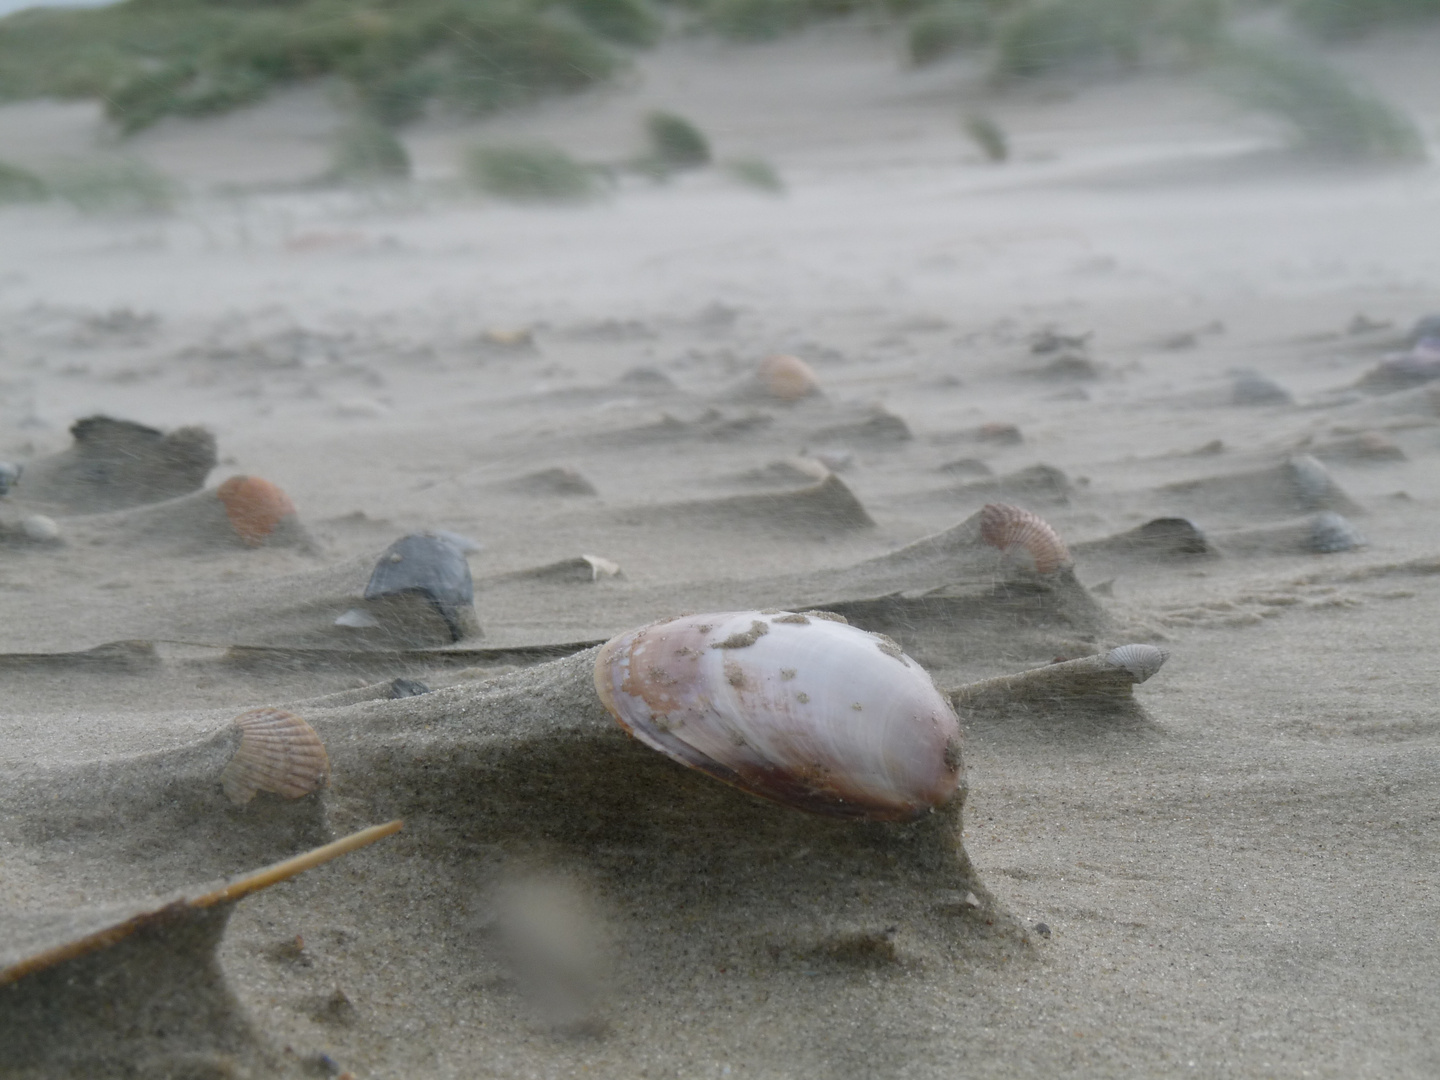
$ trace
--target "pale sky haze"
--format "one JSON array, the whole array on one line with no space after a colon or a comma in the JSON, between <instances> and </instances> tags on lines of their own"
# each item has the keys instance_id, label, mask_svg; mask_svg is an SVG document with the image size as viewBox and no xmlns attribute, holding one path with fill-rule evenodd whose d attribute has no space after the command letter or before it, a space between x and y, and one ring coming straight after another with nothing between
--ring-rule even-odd
<instances>
[{"instance_id":1,"label":"pale sky haze","mask_svg":"<svg viewBox=\"0 0 1440 1080\"><path fill-rule=\"evenodd\" d=\"M104 6L112 0L66 0L66 2L47 2L47 0L0 0L0 17L23 9L35 7L91 7Z\"/></svg>"}]
</instances>

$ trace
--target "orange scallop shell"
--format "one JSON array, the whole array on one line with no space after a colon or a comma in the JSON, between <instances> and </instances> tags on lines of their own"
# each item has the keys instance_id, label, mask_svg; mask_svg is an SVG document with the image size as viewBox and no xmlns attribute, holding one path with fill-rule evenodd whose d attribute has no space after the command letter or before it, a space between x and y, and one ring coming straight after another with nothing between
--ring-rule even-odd
<instances>
[{"instance_id":1,"label":"orange scallop shell","mask_svg":"<svg viewBox=\"0 0 1440 1080\"><path fill-rule=\"evenodd\" d=\"M1036 514L1008 504L987 504L982 508L980 520L980 536L983 541L1008 555L1017 551L1024 551L1033 560L1035 571L1040 574L1051 574L1071 564L1071 558L1067 548L1053 528Z\"/></svg>"},{"instance_id":2,"label":"orange scallop shell","mask_svg":"<svg viewBox=\"0 0 1440 1080\"><path fill-rule=\"evenodd\" d=\"M783 401L793 402L819 392L820 386L815 372L807 363L798 357L786 354L776 354L762 361L757 372L759 380L770 395Z\"/></svg>"},{"instance_id":3,"label":"orange scallop shell","mask_svg":"<svg viewBox=\"0 0 1440 1080\"><path fill-rule=\"evenodd\" d=\"M226 795L237 805L247 804L258 791L268 791L292 800L325 787L329 779L329 761L323 743L312 727L297 715L274 709L260 708L242 714L233 721L242 733L239 747L221 774L220 780Z\"/></svg>"},{"instance_id":4,"label":"orange scallop shell","mask_svg":"<svg viewBox=\"0 0 1440 1080\"><path fill-rule=\"evenodd\" d=\"M247 546L256 547L262 545L283 518L296 513L296 508L287 495L277 486L263 478L246 476L236 476L224 481L217 490L217 494L235 531Z\"/></svg>"}]
</instances>

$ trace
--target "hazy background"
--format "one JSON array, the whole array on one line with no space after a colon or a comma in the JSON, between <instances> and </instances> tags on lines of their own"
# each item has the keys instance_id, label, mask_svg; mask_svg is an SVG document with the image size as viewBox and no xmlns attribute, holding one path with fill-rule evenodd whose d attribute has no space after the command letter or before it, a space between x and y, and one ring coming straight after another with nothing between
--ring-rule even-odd
<instances>
[{"instance_id":1,"label":"hazy background","mask_svg":"<svg viewBox=\"0 0 1440 1080\"><path fill-rule=\"evenodd\" d=\"M295 1075L608 1077L1437 1076L1440 997L1440 730L1435 714L1440 343L1422 318L1440 312L1440 4L1435 0L249 0L134 0L101 10L31 10L0 21L0 458L10 490L0 500L0 943L32 913L74 916L249 869L302 845L287 812L339 831L406 816L394 841L242 903L220 949L230 1000ZM966 711L964 840L977 883L938 891L882 830L784 846L732 823L784 813L648 753L596 716L607 765L575 751L517 668L670 614L836 604L891 636L945 686L1143 642L1172 657L1120 710L1056 705ZM537 864L561 881L613 983L577 965L587 1014L568 1032L538 1016L503 932L506 878ZM231 807L211 771L235 715L278 702L314 720L334 754L333 788L305 800ZM457 537L444 588L471 577L480 639L430 618L413 656L366 584L398 539L437 528ZM74 1038L71 1074L209 1076L271 1075L192 1015L172 1039ZM1038 513L1071 548L1075 578L1040 580L959 525L996 502ZM469 718L510 678L529 703L477 742ZM787 397L760 375L778 353L801 385ZM400 675L438 693L392 699Z\"/></svg>"}]
</instances>

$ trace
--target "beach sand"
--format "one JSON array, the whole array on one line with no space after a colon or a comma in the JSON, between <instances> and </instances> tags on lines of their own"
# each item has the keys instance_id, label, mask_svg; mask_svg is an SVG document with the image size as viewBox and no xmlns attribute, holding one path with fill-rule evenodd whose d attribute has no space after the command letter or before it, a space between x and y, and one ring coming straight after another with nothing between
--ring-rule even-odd
<instances>
[{"instance_id":1,"label":"beach sand","mask_svg":"<svg viewBox=\"0 0 1440 1080\"><path fill-rule=\"evenodd\" d=\"M0 988L0 1075L475 1077L1433 1076L1440 1070L1435 663L1440 587L1440 391L1359 392L1354 385L1440 304L1440 174L1434 164L1396 171L1327 167L1288 156L1272 123L1242 113L1199 79L1152 75L990 97L966 63L906 71L895 38L846 23L759 47L681 40L642 58L621 86L467 126L430 122L408 135L420 183L406 191L306 191L337 118L322 91L301 91L211 123L165 121L128 149L203 192L166 217L84 217L51 205L0 210L0 459L28 464L0 514L0 962L369 825L404 817L400 834L211 914ZM961 709L968 796L916 825L849 824L766 804L653 753L611 723L587 682L593 644L658 617L749 608L829 608L895 639L945 687L1146 641L1169 650L1165 667L1123 702L994 703ZM742 188L712 169L658 185L631 179L595 205L515 207L447 191L463 144L545 139L592 160L620 161L639 150L639 119L654 106L686 114L712 137L719 159L763 155L787 181L783 197ZM427 528L468 536L480 635L457 643L340 626L389 543ZM219 788L236 714L285 707L313 724L330 752L330 788L292 803L265 793L240 809ZM96 414L215 436L201 492L144 502L166 464L97 475L72 449L71 423ZM988 502L1021 505L1050 522L1074 552L1073 579L1017 582L996 551L963 538L903 549L967 521ZM1440 132L1439 38L1382 38L1339 58ZM4 157L31 165L90 148L103 134L91 107L45 103L0 108ZM268 478L294 501L289 530L252 549L230 532L216 487L236 474ZM824 393L788 405L756 391L756 365L778 352L809 362ZM961 134L965 101L989 110L1011 134L1014 161L989 165ZM1339 512L1364 544L1316 551L1316 514ZM1187 518L1206 542L1174 533L1123 536L1157 518ZM392 700L394 678L424 681L434 693ZM54 521L58 542L24 527L35 513Z\"/></svg>"}]
</instances>

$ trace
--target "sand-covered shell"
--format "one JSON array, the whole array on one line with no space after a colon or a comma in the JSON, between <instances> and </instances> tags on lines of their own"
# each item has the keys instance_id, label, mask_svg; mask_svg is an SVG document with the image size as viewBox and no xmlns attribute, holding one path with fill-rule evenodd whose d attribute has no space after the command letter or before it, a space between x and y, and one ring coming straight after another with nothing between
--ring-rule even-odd
<instances>
[{"instance_id":1,"label":"sand-covered shell","mask_svg":"<svg viewBox=\"0 0 1440 1080\"><path fill-rule=\"evenodd\" d=\"M1309 509L1322 510L1339 494L1339 489L1328 470L1313 456L1306 454L1293 456L1285 464L1298 498L1302 505Z\"/></svg>"},{"instance_id":2,"label":"sand-covered shell","mask_svg":"<svg viewBox=\"0 0 1440 1080\"><path fill-rule=\"evenodd\" d=\"M1232 384L1232 400L1235 404L1248 406L1285 405L1293 404L1294 399L1286 389L1268 377L1252 371L1237 374Z\"/></svg>"},{"instance_id":3,"label":"sand-covered shell","mask_svg":"<svg viewBox=\"0 0 1440 1080\"><path fill-rule=\"evenodd\" d=\"M1136 683L1143 683L1159 671L1169 656L1168 650L1153 645L1136 643L1118 646L1106 653L1106 660L1111 666L1126 669L1133 677Z\"/></svg>"},{"instance_id":4,"label":"sand-covered shell","mask_svg":"<svg viewBox=\"0 0 1440 1080\"><path fill-rule=\"evenodd\" d=\"M1332 511L1326 511L1316 515L1311 521L1308 542L1311 549L1321 553L1333 553L1351 550L1366 544L1365 538L1347 518Z\"/></svg>"},{"instance_id":5,"label":"sand-covered shell","mask_svg":"<svg viewBox=\"0 0 1440 1080\"><path fill-rule=\"evenodd\" d=\"M814 813L851 818L909 821L951 800L960 784L963 770L957 717L928 674L887 638L826 618L786 612L741 611L670 618L618 636L603 646L594 669L597 689L609 712L637 739L671 758L757 796Z\"/></svg>"},{"instance_id":6,"label":"sand-covered shell","mask_svg":"<svg viewBox=\"0 0 1440 1080\"><path fill-rule=\"evenodd\" d=\"M61 532L58 524L48 516L40 514L25 515L20 524L23 535L30 541L36 543L54 543L60 540Z\"/></svg>"},{"instance_id":7,"label":"sand-covered shell","mask_svg":"<svg viewBox=\"0 0 1440 1080\"><path fill-rule=\"evenodd\" d=\"M980 535L984 542L999 549L1006 557L1018 557L1032 564L1035 572L1044 575L1052 574L1072 563L1067 547L1052 527L1036 514L1008 504L986 504L981 510Z\"/></svg>"},{"instance_id":8,"label":"sand-covered shell","mask_svg":"<svg viewBox=\"0 0 1440 1080\"><path fill-rule=\"evenodd\" d=\"M233 528L247 546L257 547L262 545L285 517L296 514L296 508L284 491L271 482L260 477L236 476L228 479L221 484L216 493Z\"/></svg>"},{"instance_id":9,"label":"sand-covered shell","mask_svg":"<svg viewBox=\"0 0 1440 1080\"><path fill-rule=\"evenodd\" d=\"M444 618L455 640L460 640L467 632L465 609L472 607L474 599L473 582L466 556L449 538L431 533L414 533L396 540L380 557L364 592L364 599L372 601L405 593L418 593L427 598Z\"/></svg>"},{"instance_id":10,"label":"sand-covered shell","mask_svg":"<svg viewBox=\"0 0 1440 1080\"><path fill-rule=\"evenodd\" d=\"M769 395L782 401L793 402L820 392L819 380L813 369L799 357L787 354L778 354L765 358L758 367L757 375L761 384Z\"/></svg>"},{"instance_id":11,"label":"sand-covered shell","mask_svg":"<svg viewBox=\"0 0 1440 1080\"><path fill-rule=\"evenodd\" d=\"M323 788L329 781L329 762L323 743L312 727L297 715L276 709L260 708L242 714L233 721L241 732L240 745L219 778L226 795L237 805L246 805L259 790L295 799Z\"/></svg>"}]
</instances>

